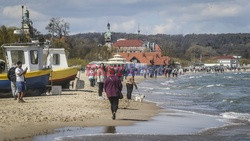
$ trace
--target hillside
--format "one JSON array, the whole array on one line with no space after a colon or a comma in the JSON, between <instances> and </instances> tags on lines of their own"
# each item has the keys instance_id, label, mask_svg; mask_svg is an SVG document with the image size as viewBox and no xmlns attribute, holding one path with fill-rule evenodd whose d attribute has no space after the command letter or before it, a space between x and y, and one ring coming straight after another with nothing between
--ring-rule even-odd
<instances>
[{"instance_id":1,"label":"hillside","mask_svg":"<svg viewBox=\"0 0 250 141\"><path fill-rule=\"evenodd\" d=\"M118 39L122 38L129 39L138 39L145 40L159 44L165 54L171 56L169 57L174 57L183 59L187 59L191 58L187 52L191 47L196 46L202 47L209 51L209 57L213 56L222 55L238 55L244 58L250 59L250 34L246 33L247 34L240 34L242 33L236 34L198 34L176 35L168 35L164 34L150 35L142 35L122 33L113 33L112 39L114 43ZM80 34L69 36L69 42L73 44L72 48L75 49L84 48L80 54L86 54L85 52L94 48L100 44L104 44L103 34L99 33L87 33L83 34ZM72 56L78 56L76 53Z\"/></svg>"},{"instance_id":2,"label":"hillside","mask_svg":"<svg viewBox=\"0 0 250 141\"><path fill-rule=\"evenodd\" d=\"M205 61L214 56L225 55L236 55L241 56L245 59L248 59L247 63L250 63L250 33L213 34L198 34L176 35L156 34L158 35L142 35L122 33L112 33L112 41L114 42L117 40L122 38L127 39L137 39L144 40L156 43L160 45L163 54L171 57L190 62L194 62L200 60ZM82 34L77 34L68 36L65 40L55 39L54 47L64 47L67 52L68 58L72 59L76 58L81 60L85 62L85 63L94 60L106 60L111 57L114 50L109 51L106 47L101 47L104 43L104 33L84 33ZM14 27L10 27L0 26L0 45L6 43L17 42L18 40L17 36L13 34ZM3 59L2 49L0 51L0 59ZM40 37L50 37L47 35L40 35Z\"/></svg>"}]
</instances>

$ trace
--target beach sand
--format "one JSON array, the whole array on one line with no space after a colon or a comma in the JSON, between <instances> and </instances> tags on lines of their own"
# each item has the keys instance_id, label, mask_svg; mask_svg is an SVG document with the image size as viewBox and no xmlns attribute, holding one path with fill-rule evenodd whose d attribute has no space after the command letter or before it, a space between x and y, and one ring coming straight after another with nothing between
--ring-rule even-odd
<instances>
[{"instance_id":1,"label":"beach sand","mask_svg":"<svg viewBox=\"0 0 250 141\"><path fill-rule=\"evenodd\" d=\"M12 98L6 98L0 99L0 140L31 140L33 136L44 134L52 133L55 129L65 127L81 127L104 126L131 125L136 122L141 121L147 121L152 117L158 114L160 110L155 104L147 102L143 102L143 103L132 101L128 104L126 98L120 100L119 108L117 114L117 119L112 121L111 116L110 105L105 93L103 91L104 100L98 100L97 87L89 87L89 82L85 74L81 74L80 77L81 79L85 80L85 88L81 90L75 91L69 90L64 92L60 95L51 95L31 97L25 97L24 99L27 103L19 103ZM136 77L136 81L138 82L142 80L142 77Z\"/></svg>"}]
</instances>

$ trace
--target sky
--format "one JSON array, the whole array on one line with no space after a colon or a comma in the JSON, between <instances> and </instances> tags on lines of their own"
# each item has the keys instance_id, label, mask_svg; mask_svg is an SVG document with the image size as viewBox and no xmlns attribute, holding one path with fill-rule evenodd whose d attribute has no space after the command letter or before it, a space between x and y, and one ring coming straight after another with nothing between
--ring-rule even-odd
<instances>
[{"instance_id":1,"label":"sky","mask_svg":"<svg viewBox=\"0 0 250 141\"><path fill-rule=\"evenodd\" d=\"M111 26L111 31L114 32L137 33L138 25L142 34L150 35L151 34L168 34L172 35L179 34L208 34L231 33L250 33L250 0L0 0L0 25L21 27L21 5L24 5L30 12L30 17L33 22L34 27L44 34L49 32L45 28L49 21L53 17L59 17L70 24L70 35L81 33L96 32L103 32L107 31L107 23L109 22Z\"/></svg>"}]
</instances>

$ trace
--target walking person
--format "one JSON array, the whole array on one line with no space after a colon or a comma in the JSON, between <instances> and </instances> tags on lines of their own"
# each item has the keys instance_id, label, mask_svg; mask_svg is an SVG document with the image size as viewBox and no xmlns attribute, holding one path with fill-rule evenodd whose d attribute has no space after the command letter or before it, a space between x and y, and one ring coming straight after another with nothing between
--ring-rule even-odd
<instances>
[{"instance_id":1,"label":"walking person","mask_svg":"<svg viewBox=\"0 0 250 141\"><path fill-rule=\"evenodd\" d=\"M118 108L119 102L119 94L122 90L122 84L120 79L118 78L120 77L115 76L115 72L113 68L114 67L110 67L108 71L109 72L109 76L105 79L104 84L104 89L111 105L112 119L115 120L116 118L116 113Z\"/></svg>"},{"instance_id":2,"label":"walking person","mask_svg":"<svg viewBox=\"0 0 250 141\"><path fill-rule=\"evenodd\" d=\"M11 88L12 94L14 98L14 100L17 100L17 93L16 80L16 76L15 71L17 67L15 66L16 67L11 67L8 71L7 76L11 83Z\"/></svg>"},{"instance_id":3,"label":"walking person","mask_svg":"<svg viewBox=\"0 0 250 141\"><path fill-rule=\"evenodd\" d=\"M158 68L155 68L154 73L155 78L157 78L158 72L159 71Z\"/></svg>"},{"instance_id":4,"label":"walking person","mask_svg":"<svg viewBox=\"0 0 250 141\"><path fill-rule=\"evenodd\" d=\"M91 67L88 73L88 78L90 82L90 86L93 87L95 86L95 72L94 67Z\"/></svg>"},{"instance_id":5,"label":"walking person","mask_svg":"<svg viewBox=\"0 0 250 141\"><path fill-rule=\"evenodd\" d=\"M99 99L103 99L102 95L104 82L105 76L105 74L103 66L102 65L98 67L97 73L97 77L98 91Z\"/></svg>"},{"instance_id":6,"label":"walking person","mask_svg":"<svg viewBox=\"0 0 250 141\"><path fill-rule=\"evenodd\" d=\"M129 77L127 80L126 84L127 90L127 99L130 100L131 100L133 90L133 86L135 86L136 90L138 88L135 82L133 77Z\"/></svg>"},{"instance_id":7,"label":"walking person","mask_svg":"<svg viewBox=\"0 0 250 141\"><path fill-rule=\"evenodd\" d=\"M24 76L26 73L28 68L26 67L23 71L22 67L22 63L23 62L19 61L17 63L17 68L15 70L16 78L16 82L18 97L18 102L21 103L26 102L23 99L26 89L25 79Z\"/></svg>"},{"instance_id":8,"label":"walking person","mask_svg":"<svg viewBox=\"0 0 250 141\"><path fill-rule=\"evenodd\" d=\"M115 75L119 77L122 82L123 80L123 71L122 73L123 69L119 64L115 69Z\"/></svg>"},{"instance_id":9,"label":"walking person","mask_svg":"<svg viewBox=\"0 0 250 141\"><path fill-rule=\"evenodd\" d=\"M143 70L143 75L146 80L147 75L147 71L145 67Z\"/></svg>"},{"instance_id":10,"label":"walking person","mask_svg":"<svg viewBox=\"0 0 250 141\"><path fill-rule=\"evenodd\" d=\"M125 66L123 70L123 75L125 78L126 80L127 78L128 72L128 68Z\"/></svg>"},{"instance_id":11,"label":"walking person","mask_svg":"<svg viewBox=\"0 0 250 141\"><path fill-rule=\"evenodd\" d=\"M132 68L131 66L130 73L134 79L135 74L135 70L133 66Z\"/></svg>"},{"instance_id":12,"label":"walking person","mask_svg":"<svg viewBox=\"0 0 250 141\"><path fill-rule=\"evenodd\" d=\"M170 78L172 71L172 67L168 67L168 78Z\"/></svg>"}]
</instances>

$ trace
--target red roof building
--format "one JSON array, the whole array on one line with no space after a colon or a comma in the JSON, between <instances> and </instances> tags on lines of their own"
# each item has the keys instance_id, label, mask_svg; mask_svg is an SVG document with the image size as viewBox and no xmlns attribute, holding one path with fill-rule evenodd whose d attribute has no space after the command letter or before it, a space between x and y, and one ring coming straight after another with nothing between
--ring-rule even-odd
<instances>
[{"instance_id":1,"label":"red roof building","mask_svg":"<svg viewBox=\"0 0 250 141\"><path fill-rule=\"evenodd\" d=\"M169 57L165 56L162 55L161 52L139 52L137 53L119 53L122 57L126 59L126 61L130 62L139 63L144 63L148 65L151 65L152 60L154 63L154 65L168 65L168 63L170 59Z\"/></svg>"},{"instance_id":2,"label":"red roof building","mask_svg":"<svg viewBox=\"0 0 250 141\"><path fill-rule=\"evenodd\" d=\"M239 60L238 59L240 58L236 58L240 56L233 57L235 56L218 56L217 58L216 56L217 62L221 65L226 66L230 68L237 68L239 64Z\"/></svg>"},{"instance_id":3,"label":"red roof building","mask_svg":"<svg viewBox=\"0 0 250 141\"><path fill-rule=\"evenodd\" d=\"M136 52L152 52L161 51L161 48L159 47L160 46L154 43L151 43L149 42L136 39L131 39L129 40L125 39L121 39L119 40L113 44L113 48L114 46L118 51L119 52L124 52L122 53L131 52L129 53Z\"/></svg>"},{"instance_id":4,"label":"red roof building","mask_svg":"<svg viewBox=\"0 0 250 141\"><path fill-rule=\"evenodd\" d=\"M125 39L121 39L116 42L113 45L118 51L121 56L126 59L127 62L142 63L146 64L147 65L152 65L152 62L154 62L154 65L168 65L170 58L161 54L161 49L159 45L154 43L151 43L147 41L144 41L136 39L130 40Z\"/></svg>"},{"instance_id":5,"label":"red roof building","mask_svg":"<svg viewBox=\"0 0 250 141\"><path fill-rule=\"evenodd\" d=\"M115 43L112 45L115 47L142 47L144 43L140 40L131 40L121 39L119 40Z\"/></svg>"},{"instance_id":6,"label":"red roof building","mask_svg":"<svg viewBox=\"0 0 250 141\"><path fill-rule=\"evenodd\" d=\"M227 60L237 59L235 57L231 56L219 56L215 58L222 60L224 59Z\"/></svg>"}]
</instances>

